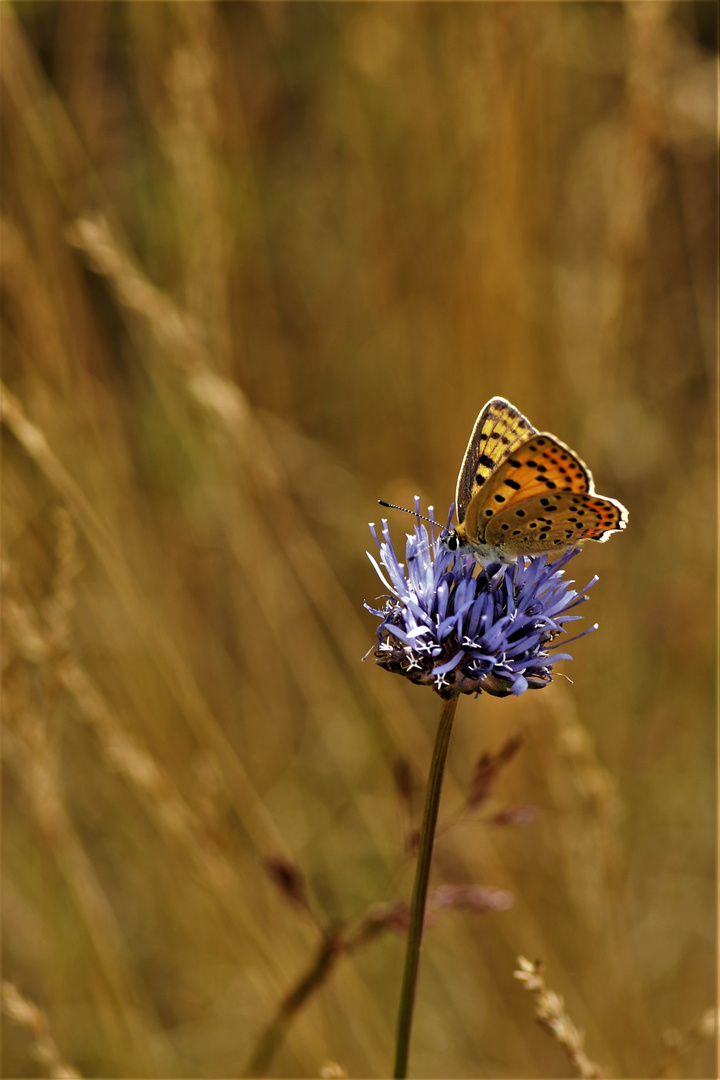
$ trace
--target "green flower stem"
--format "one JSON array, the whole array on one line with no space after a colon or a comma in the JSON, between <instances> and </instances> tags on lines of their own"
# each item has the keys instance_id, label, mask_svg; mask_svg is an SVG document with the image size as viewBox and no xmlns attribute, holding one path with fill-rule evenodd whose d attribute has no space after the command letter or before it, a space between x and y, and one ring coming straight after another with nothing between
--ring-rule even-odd
<instances>
[{"instance_id":1,"label":"green flower stem","mask_svg":"<svg viewBox=\"0 0 720 1080\"><path fill-rule=\"evenodd\" d=\"M438 726L428 782L411 906L404 973L397 1027L396 1057L393 1076L398 1080L403 1080L406 1076L424 923L428 883L431 865L443 776L450 737L458 698L454 697L445 702Z\"/></svg>"}]
</instances>

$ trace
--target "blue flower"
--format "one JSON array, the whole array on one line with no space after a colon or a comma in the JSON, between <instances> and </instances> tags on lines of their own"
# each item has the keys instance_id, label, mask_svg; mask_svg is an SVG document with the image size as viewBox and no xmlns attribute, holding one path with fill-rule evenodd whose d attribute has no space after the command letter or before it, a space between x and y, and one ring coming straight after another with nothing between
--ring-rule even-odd
<instances>
[{"instance_id":1,"label":"blue flower","mask_svg":"<svg viewBox=\"0 0 720 1080\"><path fill-rule=\"evenodd\" d=\"M442 698L486 692L500 697L545 687L552 679L552 665L560 660L573 659L568 653L554 651L563 643L564 624L582 618L570 612L587 599L587 591L598 578L594 578L578 592L564 578L565 567L579 552L578 548L571 549L549 564L546 555L518 559L516 563L480 565L473 557L448 550L441 537L421 523L417 497L414 533L406 536L405 564L399 562L384 518L380 540L374 525L369 526L379 549L379 562L367 553L388 593L381 610L365 604L365 608L380 619L374 656L378 665L420 684L431 685Z\"/></svg>"}]
</instances>

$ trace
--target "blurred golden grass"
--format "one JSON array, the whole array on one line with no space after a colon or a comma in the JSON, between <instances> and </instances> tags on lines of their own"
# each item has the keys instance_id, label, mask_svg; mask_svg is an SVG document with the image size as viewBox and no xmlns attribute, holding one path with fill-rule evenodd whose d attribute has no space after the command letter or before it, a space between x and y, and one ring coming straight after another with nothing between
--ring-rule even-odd
<instances>
[{"instance_id":1,"label":"blurred golden grass","mask_svg":"<svg viewBox=\"0 0 720 1080\"><path fill-rule=\"evenodd\" d=\"M715 6L709 3L597 4L54 3L29 1L0 7L2 182L4 762L3 967L35 1028L6 1011L3 1075L238 1076L266 1026L311 963L326 924L359 925L370 904L408 898L412 872L392 776L399 755L423 785L439 703L360 662L375 633L360 604L378 589L363 554L378 496L407 503L417 490L444 515L468 432L483 401L500 392L590 461L600 488L630 507L628 533L582 555L580 577L601 576L585 611L601 630L575 646L572 680L514 701L463 701L456 723L441 814L462 805L478 755L521 729L527 741L497 783L497 805L535 804L540 816L524 830L462 822L443 834L436 853L435 883L475 882L513 892L513 910L479 915L448 911L427 934L411 1063L415 1075L556 1076L568 1068L559 1047L538 1030L512 973L518 953L540 958L594 1058L613 1075L712 1075L713 1033L662 1046L665 1031L694 1032L716 994L714 662L716 266ZM275 1075L319 1075L326 1061L354 1076L388 1073L402 962L402 936L386 935L344 957L294 1017L269 1071ZM314 919L292 908L262 869L272 852L290 860L306 876ZM33 1039L50 1029L55 1057L34 1060Z\"/></svg>"}]
</instances>

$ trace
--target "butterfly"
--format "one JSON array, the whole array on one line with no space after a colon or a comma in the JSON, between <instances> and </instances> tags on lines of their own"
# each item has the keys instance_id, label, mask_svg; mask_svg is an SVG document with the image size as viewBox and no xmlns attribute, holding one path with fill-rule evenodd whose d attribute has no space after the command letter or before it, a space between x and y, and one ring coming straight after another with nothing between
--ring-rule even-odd
<instances>
[{"instance_id":1,"label":"butterfly","mask_svg":"<svg viewBox=\"0 0 720 1080\"><path fill-rule=\"evenodd\" d=\"M626 529L629 514L620 502L595 493L591 471L574 452L552 434L537 431L515 407L502 397L493 397L482 409L473 428L457 481L456 504L459 524L444 538L449 550L467 551L482 561L509 563L521 555L535 556L545 553L557 553L590 539L604 543L612 533Z\"/></svg>"}]
</instances>

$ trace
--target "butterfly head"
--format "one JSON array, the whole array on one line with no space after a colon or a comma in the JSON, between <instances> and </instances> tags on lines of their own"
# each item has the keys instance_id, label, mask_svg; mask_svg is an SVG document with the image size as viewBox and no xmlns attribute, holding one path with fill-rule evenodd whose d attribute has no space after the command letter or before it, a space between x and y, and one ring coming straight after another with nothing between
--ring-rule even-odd
<instances>
[{"instance_id":1,"label":"butterfly head","mask_svg":"<svg viewBox=\"0 0 720 1080\"><path fill-rule=\"evenodd\" d=\"M485 564L492 563L509 564L514 562L518 553L509 553L500 546L485 542L479 537L472 536L462 520L454 528L450 524L442 525L432 518L418 513L419 500L416 495L416 511L378 499L379 505L411 514L419 520L426 521L440 530L440 542L446 550L454 554L473 556L477 561ZM451 506L449 518L451 519L455 508Z\"/></svg>"},{"instance_id":2,"label":"butterfly head","mask_svg":"<svg viewBox=\"0 0 720 1080\"><path fill-rule=\"evenodd\" d=\"M459 551L463 548L463 543L456 529L451 529L441 537L441 541L446 549L454 553Z\"/></svg>"},{"instance_id":3,"label":"butterfly head","mask_svg":"<svg viewBox=\"0 0 720 1080\"><path fill-rule=\"evenodd\" d=\"M511 564L516 560L516 555L505 552L500 547L484 542L479 539L471 539L462 522L457 527L447 529L441 537L441 541L446 550L456 554L473 556L477 561L486 564L492 563Z\"/></svg>"}]
</instances>

